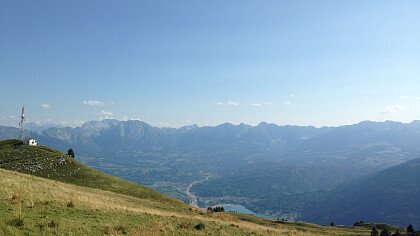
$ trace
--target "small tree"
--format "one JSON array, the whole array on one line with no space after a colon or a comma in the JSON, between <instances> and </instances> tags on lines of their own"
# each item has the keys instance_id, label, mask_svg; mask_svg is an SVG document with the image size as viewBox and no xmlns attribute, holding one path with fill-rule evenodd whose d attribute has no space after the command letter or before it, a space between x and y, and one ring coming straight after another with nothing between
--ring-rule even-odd
<instances>
[{"instance_id":1,"label":"small tree","mask_svg":"<svg viewBox=\"0 0 420 236\"><path fill-rule=\"evenodd\" d=\"M364 223L363 220L359 220L361 221L357 221L352 225L355 226L363 226Z\"/></svg>"},{"instance_id":2,"label":"small tree","mask_svg":"<svg viewBox=\"0 0 420 236\"><path fill-rule=\"evenodd\" d=\"M330 226L335 226L334 222L332 222L331 221Z\"/></svg>"},{"instance_id":3,"label":"small tree","mask_svg":"<svg viewBox=\"0 0 420 236\"><path fill-rule=\"evenodd\" d=\"M410 233L414 233L414 227L410 224L407 228L407 232Z\"/></svg>"},{"instance_id":4,"label":"small tree","mask_svg":"<svg viewBox=\"0 0 420 236\"><path fill-rule=\"evenodd\" d=\"M75 158L75 155L73 150L71 149L69 149L67 155L73 157L71 158Z\"/></svg>"},{"instance_id":5,"label":"small tree","mask_svg":"<svg viewBox=\"0 0 420 236\"><path fill-rule=\"evenodd\" d=\"M388 229L386 228L385 228L381 231L380 236L391 236L391 235Z\"/></svg>"},{"instance_id":6,"label":"small tree","mask_svg":"<svg viewBox=\"0 0 420 236\"><path fill-rule=\"evenodd\" d=\"M378 236L379 233L377 228L375 227L377 226L374 226L372 227L371 236Z\"/></svg>"}]
</instances>

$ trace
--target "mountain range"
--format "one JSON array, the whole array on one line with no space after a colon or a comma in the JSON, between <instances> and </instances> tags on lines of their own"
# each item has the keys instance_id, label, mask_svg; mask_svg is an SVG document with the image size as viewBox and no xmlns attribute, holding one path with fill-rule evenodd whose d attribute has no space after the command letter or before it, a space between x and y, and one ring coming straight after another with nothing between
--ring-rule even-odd
<instances>
[{"instance_id":1,"label":"mountain range","mask_svg":"<svg viewBox=\"0 0 420 236\"><path fill-rule=\"evenodd\" d=\"M420 179L415 176L403 175L397 171L412 160L420 157L420 121L414 121L410 123L365 121L357 124L337 127L287 126L280 126L263 122L256 126L243 124L235 125L227 123L212 127L199 127L195 125L178 128L157 128L140 121L103 120L86 122L82 127L55 127L34 131L28 131L27 135L62 151L72 148L76 153L78 159L90 166L108 173L149 186L187 202L191 201L190 193L198 197L198 204L203 207L229 203L242 205L259 214L274 217L294 219L304 219L324 225L335 220L342 224L350 224L362 218L378 222L388 222L403 226L410 224L420 225L418 211L415 204L406 204L413 201ZM19 133L19 129L8 127L0 127L0 138L16 138ZM366 202L374 202L376 198L379 206L368 210ZM377 189L383 190L379 195L367 193L366 189ZM411 181L414 186L399 185L400 181ZM405 197L396 198L393 194L399 192ZM394 178L384 178L390 172L394 173ZM399 213L395 212L394 206L401 207ZM340 204L341 199L352 203Z\"/></svg>"}]
</instances>

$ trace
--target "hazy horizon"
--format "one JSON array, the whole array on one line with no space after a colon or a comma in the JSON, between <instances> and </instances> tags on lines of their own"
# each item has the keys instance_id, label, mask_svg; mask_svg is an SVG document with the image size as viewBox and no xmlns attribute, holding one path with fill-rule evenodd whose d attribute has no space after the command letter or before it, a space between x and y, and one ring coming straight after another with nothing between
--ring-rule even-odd
<instances>
[{"instance_id":1,"label":"hazy horizon","mask_svg":"<svg viewBox=\"0 0 420 236\"><path fill-rule=\"evenodd\" d=\"M192 126L205 127L214 127L219 126L225 124L229 124L237 126L240 125L248 125L254 127L258 126L262 123L273 124L279 126L300 126L314 127L316 128L331 127L333 128L338 127L355 125L364 122L377 122L381 123L386 122L392 122L405 124L409 124L415 122L420 121L420 120L414 120L406 122L391 120L376 121L370 120L363 120L353 123L333 125L329 125L319 126L308 124L307 125L303 124L280 124L271 122L263 121L252 124L247 123L243 122L237 123L225 122L216 124L208 125L191 124L180 126L164 126L155 124L145 121L138 119L121 119L111 118L95 120L77 121L80 123L75 123L69 124L64 122L62 123L50 120L38 121L32 121L26 117L25 120L26 125L46 126L55 127L70 127L74 128L83 126L85 123L92 122L99 122L109 120L116 120L121 122L126 121L138 121L143 122L154 127L163 128L173 128L178 129L184 127ZM9 124L4 124L0 123L0 126L12 127L19 128L18 124L20 119L21 118L15 117L9 119L18 122L13 122Z\"/></svg>"}]
</instances>

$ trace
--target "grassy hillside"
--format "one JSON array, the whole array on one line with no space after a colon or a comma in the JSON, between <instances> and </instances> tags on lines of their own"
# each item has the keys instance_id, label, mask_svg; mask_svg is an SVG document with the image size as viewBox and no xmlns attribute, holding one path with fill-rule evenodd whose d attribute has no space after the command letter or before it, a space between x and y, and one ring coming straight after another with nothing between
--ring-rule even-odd
<instances>
[{"instance_id":1,"label":"grassy hillside","mask_svg":"<svg viewBox=\"0 0 420 236\"><path fill-rule=\"evenodd\" d=\"M18 140L0 141L0 190L0 235L152 235L370 235L368 230L351 228L327 227L302 223L292 223L268 220L245 215L222 213L212 213L191 207L177 200L162 195L148 188L101 173L85 166L61 153L46 147L32 147L20 145Z\"/></svg>"},{"instance_id":2,"label":"grassy hillside","mask_svg":"<svg viewBox=\"0 0 420 236\"><path fill-rule=\"evenodd\" d=\"M169 206L186 210L185 205L181 202L175 199L164 196L149 188L100 172L88 167L60 152L45 146L38 146L32 147L25 145L20 145L20 140L5 140L0 142L0 168L12 170L33 175L91 188L95 188L137 197L151 199L155 201L164 202L166 206Z\"/></svg>"},{"instance_id":3,"label":"grassy hillside","mask_svg":"<svg viewBox=\"0 0 420 236\"><path fill-rule=\"evenodd\" d=\"M368 235L368 231L360 229L352 229L320 226L300 223L294 223L284 224L279 222L261 219L252 216L234 215L223 213L209 213L196 209L190 208L190 212L177 211L158 208L154 201L115 193L107 191L83 187L0 169L0 235L102 235L106 234L115 235L123 234L136 235L241 235Z\"/></svg>"}]
</instances>

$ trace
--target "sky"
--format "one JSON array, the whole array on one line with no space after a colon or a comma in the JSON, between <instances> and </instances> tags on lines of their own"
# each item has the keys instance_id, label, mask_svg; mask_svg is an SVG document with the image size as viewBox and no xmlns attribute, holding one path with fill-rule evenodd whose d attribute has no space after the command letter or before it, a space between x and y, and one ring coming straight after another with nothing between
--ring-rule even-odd
<instances>
[{"instance_id":1,"label":"sky","mask_svg":"<svg viewBox=\"0 0 420 236\"><path fill-rule=\"evenodd\" d=\"M28 122L33 122L77 126L86 121L112 118L122 120L137 119L159 127L178 127L194 124L201 126L216 125L227 122L236 124L243 123L255 125L263 121L283 125L337 126L357 123L364 120L382 121L389 120L408 122L420 119L420 0L349 1L301 1L230 0L192 1L85 1L32 1L0 0L0 125L17 126L21 108L24 103Z\"/></svg>"}]
</instances>

